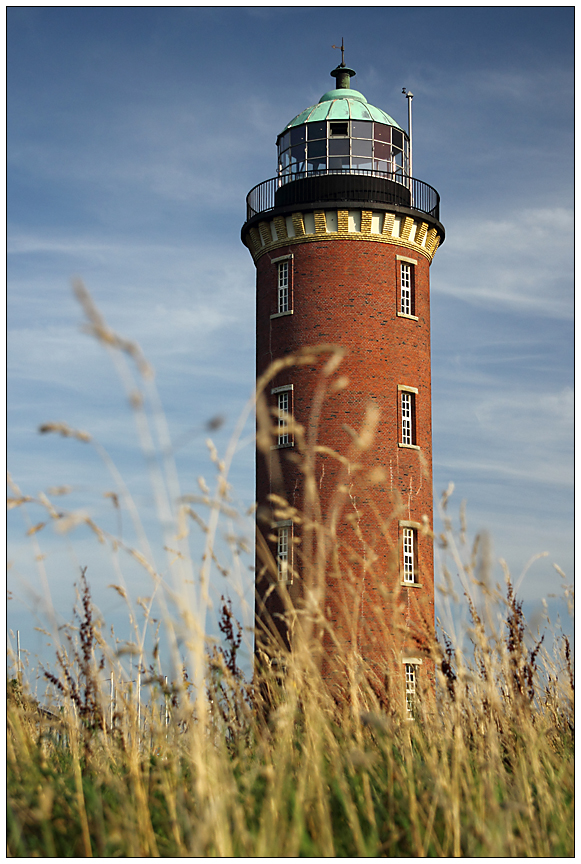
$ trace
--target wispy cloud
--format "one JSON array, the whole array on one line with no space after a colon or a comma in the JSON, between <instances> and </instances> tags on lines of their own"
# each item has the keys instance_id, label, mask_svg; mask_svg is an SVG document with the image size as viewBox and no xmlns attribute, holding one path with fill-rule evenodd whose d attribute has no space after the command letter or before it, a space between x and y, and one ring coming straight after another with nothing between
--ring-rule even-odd
<instances>
[{"instance_id":1,"label":"wispy cloud","mask_svg":"<svg viewBox=\"0 0 581 864\"><path fill-rule=\"evenodd\" d=\"M483 218L480 214L457 221L453 218L447 222L448 236L445 246L445 252L434 268L433 290L459 297L467 302L524 309L529 313L544 317L571 318L573 306L573 263L572 259L573 213L564 207L535 210L526 209L509 213L500 211L497 218Z\"/></svg>"}]
</instances>

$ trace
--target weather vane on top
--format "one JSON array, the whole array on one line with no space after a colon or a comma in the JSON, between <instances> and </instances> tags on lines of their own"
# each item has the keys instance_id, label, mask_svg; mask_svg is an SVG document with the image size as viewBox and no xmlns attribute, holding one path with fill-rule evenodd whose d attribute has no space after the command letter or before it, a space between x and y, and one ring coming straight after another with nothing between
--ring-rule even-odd
<instances>
[{"instance_id":1,"label":"weather vane on top","mask_svg":"<svg viewBox=\"0 0 581 864\"><path fill-rule=\"evenodd\" d=\"M342 55L341 65L344 66L344 51L343 36L341 46L332 45L332 49L336 49L340 48Z\"/></svg>"}]
</instances>

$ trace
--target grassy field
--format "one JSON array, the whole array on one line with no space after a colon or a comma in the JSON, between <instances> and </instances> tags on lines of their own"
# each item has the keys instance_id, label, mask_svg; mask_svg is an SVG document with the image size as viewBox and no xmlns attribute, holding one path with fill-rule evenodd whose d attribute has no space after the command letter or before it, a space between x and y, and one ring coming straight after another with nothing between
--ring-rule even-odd
<instances>
[{"instance_id":1,"label":"grassy field","mask_svg":"<svg viewBox=\"0 0 581 864\"><path fill-rule=\"evenodd\" d=\"M419 701L414 722L403 713L383 709L361 679L352 699L341 706L331 701L311 665L292 656L283 682L268 680L246 685L228 667L228 655L214 658L208 673L206 694L196 700L187 686L167 692L168 714L158 712L160 700L141 708L140 720L131 695L118 699L112 726L101 701L90 626L63 686L63 709L55 715L42 711L11 681L8 715L8 855L21 857L118 856L383 857L564 857L573 856L573 683L567 645L540 677L534 657L517 641L495 646L481 639L472 662L440 664L437 704L428 713ZM268 707L258 693L269 689Z\"/></svg>"},{"instance_id":2,"label":"grassy field","mask_svg":"<svg viewBox=\"0 0 581 864\"><path fill-rule=\"evenodd\" d=\"M31 698L17 673L8 684L8 857L573 857L574 754L573 667L569 640L546 619L543 632L530 633L508 578L499 592L476 542L467 547L444 512L445 533L435 540L443 550L442 607L455 591L451 573L462 578L467 626L456 641L441 626L430 644L436 685L416 694L412 720L404 697L386 702L370 686L365 662L351 653L343 658L348 686L341 700L332 699L313 659L312 643L305 638L285 660L285 673L261 667L249 681L238 668L242 634L226 600L221 609L222 648L209 645L203 625L220 521L228 511L228 471L234 447L221 458L211 450L217 474L215 490L203 489L199 500L180 494L172 465L165 464L164 484L152 478L161 510L174 514L165 539L172 552L171 586L156 572L145 543L124 549L119 538L99 537L141 564L155 587L173 670L166 680L155 646L148 657L145 633L154 606L143 608L144 627L131 610L136 636L131 648L143 670L140 692L129 678L126 650L107 641L105 624L93 606L84 571L78 581L78 599L70 626L54 636L54 660L45 673L53 697L42 704ZM136 345L114 335L78 285L91 332L122 362L136 363L138 382L128 384L148 455L147 399L134 397L141 387L146 396L152 376ZM34 501L11 484L12 507L44 506L48 521L74 527L75 518L44 498ZM198 565L192 560L186 542L191 521L202 527L205 543ZM88 441L91 437L60 424L43 429ZM133 505L119 486L119 506L137 521ZM177 643L188 650L185 675ZM331 358L328 387L341 359ZM303 452L306 471L315 454ZM319 553L313 567L326 566Z\"/></svg>"}]
</instances>

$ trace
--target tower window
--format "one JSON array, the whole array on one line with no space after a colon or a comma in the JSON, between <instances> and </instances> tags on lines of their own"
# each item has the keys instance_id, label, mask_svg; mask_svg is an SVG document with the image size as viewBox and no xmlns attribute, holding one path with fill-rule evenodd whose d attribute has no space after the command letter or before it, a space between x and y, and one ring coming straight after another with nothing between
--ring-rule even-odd
<instances>
[{"instance_id":1,"label":"tower window","mask_svg":"<svg viewBox=\"0 0 581 864\"><path fill-rule=\"evenodd\" d=\"M414 528L404 527L402 530L403 576L403 582L413 584L417 582L417 533Z\"/></svg>"},{"instance_id":2,"label":"tower window","mask_svg":"<svg viewBox=\"0 0 581 864\"><path fill-rule=\"evenodd\" d=\"M415 270L416 260L402 256L396 256L398 270L397 273L398 286L397 307L397 314L401 316L410 317L418 320L416 313L415 293Z\"/></svg>"},{"instance_id":3,"label":"tower window","mask_svg":"<svg viewBox=\"0 0 581 864\"><path fill-rule=\"evenodd\" d=\"M276 289L276 295L272 299L271 309L273 309L270 316L271 319L293 314L292 301L292 285L293 263L293 255L291 254L272 259L271 263L276 266L276 280L273 287ZM290 230L292 227L292 223L287 217L287 231L291 237Z\"/></svg>"},{"instance_id":4,"label":"tower window","mask_svg":"<svg viewBox=\"0 0 581 864\"><path fill-rule=\"evenodd\" d=\"M286 391L278 394L278 445L285 445L290 443L290 436L288 430L290 410L290 392Z\"/></svg>"},{"instance_id":5,"label":"tower window","mask_svg":"<svg viewBox=\"0 0 581 864\"><path fill-rule=\"evenodd\" d=\"M416 393L405 390L400 390L401 431L401 443L405 445L416 445L415 415L416 401Z\"/></svg>"},{"instance_id":6,"label":"tower window","mask_svg":"<svg viewBox=\"0 0 581 864\"><path fill-rule=\"evenodd\" d=\"M339 122L330 122L330 136L348 136L348 123L346 122L343 123Z\"/></svg>"},{"instance_id":7,"label":"tower window","mask_svg":"<svg viewBox=\"0 0 581 864\"><path fill-rule=\"evenodd\" d=\"M289 560L290 540L290 534L291 528L288 526L282 526L277 528L277 565L278 581L283 582L287 582L291 581L290 577L290 564Z\"/></svg>"},{"instance_id":8,"label":"tower window","mask_svg":"<svg viewBox=\"0 0 581 864\"><path fill-rule=\"evenodd\" d=\"M276 398L277 439L277 443L274 447L285 447L293 445L293 436L291 430L293 384L273 388L271 392Z\"/></svg>"},{"instance_id":9,"label":"tower window","mask_svg":"<svg viewBox=\"0 0 581 864\"><path fill-rule=\"evenodd\" d=\"M417 692L417 665L414 663L405 663L405 688L406 710L407 719L413 720L416 708Z\"/></svg>"},{"instance_id":10,"label":"tower window","mask_svg":"<svg viewBox=\"0 0 581 864\"><path fill-rule=\"evenodd\" d=\"M400 311L405 314L410 315L412 314L411 293L411 268L409 264L401 263L400 281L401 289L401 300Z\"/></svg>"},{"instance_id":11,"label":"tower window","mask_svg":"<svg viewBox=\"0 0 581 864\"><path fill-rule=\"evenodd\" d=\"M278 275L277 298L277 311L279 314L288 312L290 308L289 281L289 260L278 262Z\"/></svg>"}]
</instances>

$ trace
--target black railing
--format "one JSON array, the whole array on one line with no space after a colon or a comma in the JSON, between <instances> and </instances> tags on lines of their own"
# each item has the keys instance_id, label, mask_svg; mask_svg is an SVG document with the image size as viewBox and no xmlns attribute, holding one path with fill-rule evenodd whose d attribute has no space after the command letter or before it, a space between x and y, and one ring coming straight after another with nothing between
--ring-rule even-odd
<instances>
[{"instance_id":1,"label":"black railing","mask_svg":"<svg viewBox=\"0 0 581 864\"><path fill-rule=\"evenodd\" d=\"M422 181L401 174L359 169L330 169L322 171L305 172L288 176L271 178L255 186L247 195L247 220L280 207L291 206L311 202L332 204L344 201L356 201L386 205L398 205L416 209L439 221L439 210L440 196L435 189Z\"/></svg>"}]
</instances>

